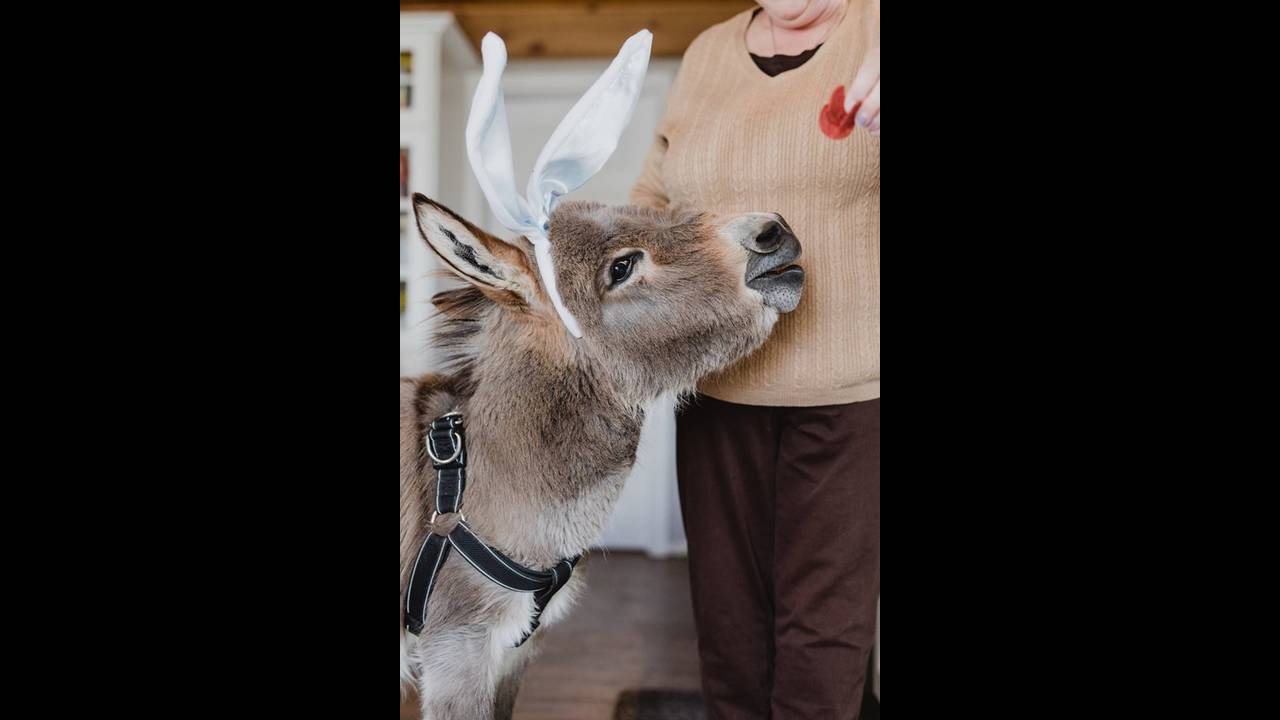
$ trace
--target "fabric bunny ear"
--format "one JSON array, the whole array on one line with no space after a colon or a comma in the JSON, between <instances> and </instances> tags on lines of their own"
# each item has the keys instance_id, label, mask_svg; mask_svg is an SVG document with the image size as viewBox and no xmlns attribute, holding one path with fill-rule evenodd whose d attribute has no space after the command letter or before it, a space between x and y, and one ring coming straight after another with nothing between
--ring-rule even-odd
<instances>
[{"instance_id":1,"label":"fabric bunny ear","mask_svg":"<svg viewBox=\"0 0 1280 720\"><path fill-rule=\"evenodd\" d=\"M500 80L508 59L504 42L491 31L482 39L483 74L473 100L466 132L468 156L474 173L498 221L510 229L523 234L533 243L542 281L562 322L575 338L583 337L577 321L564 305L557 288L548 235L550 217L560 197L581 186L603 167L615 148L632 115L646 75L653 35L645 29L629 38L611 64L566 115L543 148L531 174L523 199L517 194L512 163L511 142Z\"/></svg>"},{"instance_id":2,"label":"fabric bunny ear","mask_svg":"<svg viewBox=\"0 0 1280 720\"><path fill-rule=\"evenodd\" d=\"M632 116L646 76L652 43L652 33L642 29L628 39L610 65L564 117L540 153L528 183L526 197L535 218L544 209L548 217L561 196L578 188L598 172L612 155Z\"/></svg>"},{"instance_id":3,"label":"fabric bunny ear","mask_svg":"<svg viewBox=\"0 0 1280 720\"><path fill-rule=\"evenodd\" d=\"M525 200L517 193L513 167L510 135L501 83L507 60L506 44L491 31L482 40L483 73L474 95L466 129L466 145L472 170L497 220L511 230L522 233L541 232L541 224L536 222Z\"/></svg>"}]
</instances>

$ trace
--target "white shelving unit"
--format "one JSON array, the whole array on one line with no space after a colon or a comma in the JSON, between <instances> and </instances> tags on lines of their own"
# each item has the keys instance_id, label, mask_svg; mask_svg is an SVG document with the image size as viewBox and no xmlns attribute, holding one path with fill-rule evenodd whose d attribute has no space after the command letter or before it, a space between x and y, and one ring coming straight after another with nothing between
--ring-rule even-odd
<instances>
[{"instance_id":1,"label":"white shelving unit","mask_svg":"<svg viewBox=\"0 0 1280 720\"><path fill-rule=\"evenodd\" d=\"M461 143L470 94L481 67L478 55L462 34L451 12L400 12L400 51L411 56L411 72L402 74L402 84L409 83L409 107L400 109L400 148L408 154L408 192L400 197L400 211L408 214L401 240L400 280L405 284L406 301L400 329L400 375L410 375L426 371L431 363L427 331L431 296L441 288L442 280L431 275L438 265L418 236L409 199L416 191L433 198L466 215L478 210L469 183L441 182L447 175L465 167L465 155Z\"/></svg>"}]
</instances>

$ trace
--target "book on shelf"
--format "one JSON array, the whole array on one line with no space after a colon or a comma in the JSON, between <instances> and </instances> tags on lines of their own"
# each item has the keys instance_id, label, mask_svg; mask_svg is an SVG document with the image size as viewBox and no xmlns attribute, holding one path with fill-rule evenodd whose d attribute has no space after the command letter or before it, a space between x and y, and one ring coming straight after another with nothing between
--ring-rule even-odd
<instances>
[{"instance_id":1,"label":"book on shelf","mask_svg":"<svg viewBox=\"0 0 1280 720\"><path fill-rule=\"evenodd\" d=\"M410 107L411 99L412 69L412 53L403 51L400 54L400 109L406 109Z\"/></svg>"},{"instance_id":2,"label":"book on shelf","mask_svg":"<svg viewBox=\"0 0 1280 720\"><path fill-rule=\"evenodd\" d=\"M400 263L402 267L408 263L408 245L409 241L408 224L408 213L401 210L400 217Z\"/></svg>"},{"instance_id":3,"label":"book on shelf","mask_svg":"<svg viewBox=\"0 0 1280 720\"><path fill-rule=\"evenodd\" d=\"M400 150L400 198L408 198L408 176L409 172L408 159L408 150L402 147Z\"/></svg>"}]
</instances>

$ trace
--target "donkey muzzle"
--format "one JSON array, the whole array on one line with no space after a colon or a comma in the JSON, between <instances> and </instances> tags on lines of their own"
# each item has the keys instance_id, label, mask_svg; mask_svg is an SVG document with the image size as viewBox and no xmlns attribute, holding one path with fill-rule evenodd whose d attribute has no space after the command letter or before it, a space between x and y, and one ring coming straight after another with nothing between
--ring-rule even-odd
<instances>
[{"instance_id":1,"label":"donkey muzzle","mask_svg":"<svg viewBox=\"0 0 1280 720\"><path fill-rule=\"evenodd\" d=\"M801 256L802 248L794 233L784 219L775 213L756 215L752 219L756 226L740 237L739 242L750 253L745 274L746 286L762 294L765 304L783 313L791 312L798 306L804 285L805 271L794 262Z\"/></svg>"}]
</instances>

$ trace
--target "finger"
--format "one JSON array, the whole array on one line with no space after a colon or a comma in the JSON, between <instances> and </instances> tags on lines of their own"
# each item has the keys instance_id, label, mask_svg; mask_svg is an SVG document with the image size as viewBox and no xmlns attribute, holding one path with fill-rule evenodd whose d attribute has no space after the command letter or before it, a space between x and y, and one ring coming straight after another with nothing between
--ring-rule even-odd
<instances>
[{"instance_id":1,"label":"finger","mask_svg":"<svg viewBox=\"0 0 1280 720\"><path fill-rule=\"evenodd\" d=\"M880 112L880 83L877 81L874 87L862 103L859 109L856 121L858 125L865 127L869 127L871 122Z\"/></svg>"},{"instance_id":2,"label":"finger","mask_svg":"<svg viewBox=\"0 0 1280 720\"><path fill-rule=\"evenodd\" d=\"M879 135L880 131L880 115L878 112L866 129L873 135Z\"/></svg>"},{"instance_id":3,"label":"finger","mask_svg":"<svg viewBox=\"0 0 1280 720\"><path fill-rule=\"evenodd\" d=\"M880 69L879 50L875 49L867 54L847 92L845 107L845 111L849 112L860 101L865 99L880 79Z\"/></svg>"},{"instance_id":4,"label":"finger","mask_svg":"<svg viewBox=\"0 0 1280 720\"><path fill-rule=\"evenodd\" d=\"M845 105L845 111L850 113L857 104L865 99L878 81L878 76L870 73L865 64L855 78L846 92Z\"/></svg>"}]
</instances>

